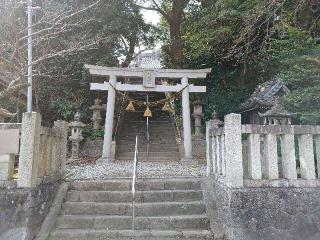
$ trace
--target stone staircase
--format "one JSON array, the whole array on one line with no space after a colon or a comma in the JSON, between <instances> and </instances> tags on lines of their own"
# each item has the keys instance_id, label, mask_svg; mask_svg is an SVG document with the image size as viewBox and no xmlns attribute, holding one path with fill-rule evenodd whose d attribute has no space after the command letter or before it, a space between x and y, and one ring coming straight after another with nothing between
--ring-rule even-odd
<instances>
[{"instance_id":1,"label":"stone staircase","mask_svg":"<svg viewBox=\"0 0 320 240\"><path fill-rule=\"evenodd\" d=\"M202 199L201 183L201 179L151 179L147 180L139 180L137 187L135 230L132 230L132 205L131 180L113 180L97 181L75 182L71 183L70 188L67 194L67 198L62 207L61 214L58 218L56 223L56 227L50 235L48 239L55 240L99 240L105 239L124 240L132 239L147 240L174 240L172 239L206 240L213 239L213 235L209 229L209 222L205 210L205 206Z\"/></svg>"},{"instance_id":2,"label":"stone staircase","mask_svg":"<svg viewBox=\"0 0 320 240\"><path fill-rule=\"evenodd\" d=\"M150 138L149 147L149 154L147 154L147 149L148 145L147 138L147 125L146 120L143 116L145 109L138 109L134 112L126 112L124 115L123 123L120 129L119 138L117 144L117 149L116 158L119 160L128 160L132 161L134 155L135 139L137 135L139 138L139 161L179 161L179 149L176 140L175 130L169 113L164 112L161 110L162 106L151 109L153 117L149 119L149 134ZM154 101L165 98L165 95L161 93L149 93L149 101ZM137 93L131 97L135 99L140 99L145 101L146 95Z\"/></svg>"}]
</instances>

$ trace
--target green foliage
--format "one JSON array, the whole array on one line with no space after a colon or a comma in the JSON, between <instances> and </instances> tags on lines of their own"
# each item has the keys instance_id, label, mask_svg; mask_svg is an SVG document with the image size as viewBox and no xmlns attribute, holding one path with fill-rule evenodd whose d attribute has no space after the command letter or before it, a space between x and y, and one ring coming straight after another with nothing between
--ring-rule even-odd
<instances>
[{"instance_id":1,"label":"green foliage","mask_svg":"<svg viewBox=\"0 0 320 240\"><path fill-rule=\"evenodd\" d=\"M83 136L85 139L96 140L98 138L102 138L104 135L104 129L93 130L93 126L90 124L88 124L83 130Z\"/></svg>"},{"instance_id":2,"label":"green foliage","mask_svg":"<svg viewBox=\"0 0 320 240\"><path fill-rule=\"evenodd\" d=\"M63 99L61 98L54 102L53 102L52 106L55 111L57 112L58 116L59 119L63 119L67 121L71 121L73 118L77 110L77 105L74 101L66 100L68 99Z\"/></svg>"},{"instance_id":3,"label":"green foliage","mask_svg":"<svg viewBox=\"0 0 320 240\"><path fill-rule=\"evenodd\" d=\"M288 110L300 113L299 122L306 124L320 124L320 118L319 112L320 106L319 92L320 70L320 46L315 44L314 35L319 37L320 25L318 15L314 11L310 11L310 3L297 0L284 1L230 0L224 1L216 0L207 2L205 7L198 4L190 6L183 27L185 66L189 68L198 68L209 67L213 68L213 75L207 78L208 92L206 96L206 118L210 116L215 109L220 117L231 112L237 112L239 106L253 90L256 85L274 78L281 78L292 92L283 99Z\"/></svg>"},{"instance_id":4,"label":"green foliage","mask_svg":"<svg viewBox=\"0 0 320 240\"><path fill-rule=\"evenodd\" d=\"M316 44L314 40L306 33L298 29L291 26L288 26L281 29L282 31L276 37L271 39L269 52L270 56L269 61L264 64L272 71L273 75L282 80L288 87L291 91L291 93L284 97L284 102L288 110L299 113L299 122L305 124L320 124L320 46Z\"/></svg>"},{"instance_id":5,"label":"green foliage","mask_svg":"<svg viewBox=\"0 0 320 240\"><path fill-rule=\"evenodd\" d=\"M245 100L248 96L248 89L244 87L239 86L236 84L232 84L227 88L223 88L218 86L210 89L207 95L207 103L206 101L207 108L205 112L205 118L206 120L211 118L212 114L214 111L222 118L227 114L238 111L238 106L239 108L240 103L244 102Z\"/></svg>"}]
</instances>

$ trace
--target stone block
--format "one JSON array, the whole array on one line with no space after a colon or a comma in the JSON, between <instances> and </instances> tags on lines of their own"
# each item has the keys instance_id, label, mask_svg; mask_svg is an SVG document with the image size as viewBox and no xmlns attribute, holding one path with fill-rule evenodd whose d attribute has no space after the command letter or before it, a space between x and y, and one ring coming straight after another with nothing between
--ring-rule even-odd
<instances>
[{"instance_id":1,"label":"stone block","mask_svg":"<svg viewBox=\"0 0 320 240\"><path fill-rule=\"evenodd\" d=\"M314 153L313 144L313 137L310 133L305 135L300 135L299 138L299 145L300 161L301 177L304 179L314 179L316 178L315 171Z\"/></svg>"},{"instance_id":2,"label":"stone block","mask_svg":"<svg viewBox=\"0 0 320 240\"><path fill-rule=\"evenodd\" d=\"M277 148L277 140L276 135L272 134L268 134L265 136L264 143L264 160L263 162L265 171L263 175L268 179L271 180L275 179L279 179L278 159Z\"/></svg>"},{"instance_id":3,"label":"stone block","mask_svg":"<svg viewBox=\"0 0 320 240\"><path fill-rule=\"evenodd\" d=\"M320 179L320 135L316 135L318 136L315 136L315 140L316 154L317 170L318 175L318 179Z\"/></svg>"},{"instance_id":4,"label":"stone block","mask_svg":"<svg viewBox=\"0 0 320 240\"><path fill-rule=\"evenodd\" d=\"M18 154L19 152L19 146L20 130L18 129L10 129L6 130L0 130L0 154Z\"/></svg>"},{"instance_id":5,"label":"stone block","mask_svg":"<svg viewBox=\"0 0 320 240\"><path fill-rule=\"evenodd\" d=\"M59 159L60 168L60 172L63 174L65 171L66 162L67 154L68 133L68 123L64 121L60 121L60 120L54 122L54 128L57 129L58 133L59 133L60 137L57 148L57 155Z\"/></svg>"},{"instance_id":6,"label":"stone block","mask_svg":"<svg viewBox=\"0 0 320 240\"><path fill-rule=\"evenodd\" d=\"M14 171L14 167L15 155L13 154L2 154L4 155L0 155L0 181L5 181L12 180L13 178Z\"/></svg>"},{"instance_id":7,"label":"stone block","mask_svg":"<svg viewBox=\"0 0 320 240\"><path fill-rule=\"evenodd\" d=\"M37 179L39 160L41 124L41 115L33 112L34 113L24 113L22 122L21 141L20 156L19 160L18 179L18 187L35 187L37 183Z\"/></svg>"},{"instance_id":8,"label":"stone block","mask_svg":"<svg viewBox=\"0 0 320 240\"><path fill-rule=\"evenodd\" d=\"M261 179L262 177L261 159L260 148L260 135L258 134L250 134L248 138L248 174L250 179Z\"/></svg>"},{"instance_id":9,"label":"stone block","mask_svg":"<svg viewBox=\"0 0 320 240\"><path fill-rule=\"evenodd\" d=\"M243 170L242 147L242 143L241 120L241 114L230 114L225 117L225 148L226 170L226 174L227 184L231 187L243 187Z\"/></svg>"},{"instance_id":10,"label":"stone block","mask_svg":"<svg viewBox=\"0 0 320 240\"><path fill-rule=\"evenodd\" d=\"M206 151L207 169L207 176L210 176L212 173L212 151L211 147L212 137L210 134L210 130L211 126L210 122L206 122Z\"/></svg>"},{"instance_id":11,"label":"stone block","mask_svg":"<svg viewBox=\"0 0 320 240\"><path fill-rule=\"evenodd\" d=\"M282 163L282 167L283 177L287 179L297 179L296 160L295 156L295 152L294 135L292 134L281 135L281 147Z\"/></svg>"}]
</instances>

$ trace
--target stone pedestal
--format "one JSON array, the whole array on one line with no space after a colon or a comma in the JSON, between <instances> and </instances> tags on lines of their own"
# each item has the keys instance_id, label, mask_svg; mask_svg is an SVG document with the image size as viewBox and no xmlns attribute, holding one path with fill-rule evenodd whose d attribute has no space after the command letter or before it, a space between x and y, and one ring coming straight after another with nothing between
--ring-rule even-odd
<instances>
[{"instance_id":1,"label":"stone pedestal","mask_svg":"<svg viewBox=\"0 0 320 240\"><path fill-rule=\"evenodd\" d=\"M14 167L15 155L13 154L2 154L4 155L0 155L0 181L5 181L12 180L13 178L14 171Z\"/></svg>"}]
</instances>

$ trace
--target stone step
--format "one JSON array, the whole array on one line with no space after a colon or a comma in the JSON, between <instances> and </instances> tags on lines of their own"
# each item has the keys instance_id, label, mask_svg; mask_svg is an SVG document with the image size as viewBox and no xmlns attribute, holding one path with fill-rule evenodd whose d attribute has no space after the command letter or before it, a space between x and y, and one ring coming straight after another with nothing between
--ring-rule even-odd
<instances>
[{"instance_id":1,"label":"stone step","mask_svg":"<svg viewBox=\"0 0 320 240\"><path fill-rule=\"evenodd\" d=\"M149 143L149 147L150 146L153 145L168 146L166 145L172 146L176 146L177 144L175 138L167 139L157 138L159 139L151 139ZM133 136L131 137L122 138L119 142L118 140L118 146L120 145L131 146L135 145L135 136ZM138 145L147 145L148 143L145 139L138 138Z\"/></svg>"},{"instance_id":2,"label":"stone step","mask_svg":"<svg viewBox=\"0 0 320 240\"><path fill-rule=\"evenodd\" d=\"M195 201L193 202L168 202L146 203L139 203L135 204L135 216L159 216L182 215L199 215L205 213L205 207L202 201ZM132 216L132 203L113 203L81 202L67 202L63 204L63 213L67 215L111 215Z\"/></svg>"},{"instance_id":3,"label":"stone step","mask_svg":"<svg viewBox=\"0 0 320 240\"><path fill-rule=\"evenodd\" d=\"M145 240L187 240L213 240L213 236L211 232L207 230L194 230L192 229L176 231L172 230L161 231L157 230L135 230L137 231L129 230L123 230L119 231L115 230L99 230L65 229L60 229L55 231L51 234L50 239L55 240L102 240L130 240L134 239Z\"/></svg>"},{"instance_id":4,"label":"stone step","mask_svg":"<svg viewBox=\"0 0 320 240\"><path fill-rule=\"evenodd\" d=\"M149 147L159 147L164 148L177 147L178 144L177 143L175 140L171 141L172 140L168 140L168 142L166 142L158 143L154 141L150 141L149 143ZM117 144L120 148L120 146L133 147L135 146L135 141L131 141L136 138L132 138L131 140L125 139L120 140ZM146 147L147 143L146 141L141 141L141 139L140 138L138 146L141 147Z\"/></svg>"},{"instance_id":5,"label":"stone step","mask_svg":"<svg viewBox=\"0 0 320 240\"><path fill-rule=\"evenodd\" d=\"M202 191L192 190L165 190L161 191L140 191L136 192L136 203L155 202L177 202L202 201ZM67 201L74 202L132 202L133 197L131 191L86 191L70 190L67 195Z\"/></svg>"},{"instance_id":6,"label":"stone step","mask_svg":"<svg viewBox=\"0 0 320 240\"><path fill-rule=\"evenodd\" d=\"M146 127L147 125L146 121L142 119L143 120L128 119L124 119L123 123L122 128L129 129L132 127ZM154 119L153 121L149 121L149 127L152 128L170 127L173 127L171 120L167 119L163 119L159 120L156 121Z\"/></svg>"},{"instance_id":7,"label":"stone step","mask_svg":"<svg viewBox=\"0 0 320 240\"><path fill-rule=\"evenodd\" d=\"M178 155L174 157L163 157L159 156L147 157L141 157L139 158L139 162L158 162L165 163L180 162L180 159ZM117 158L116 156L116 161L125 161L125 162L129 161L133 161L133 157L124 157L118 156Z\"/></svg>"},{"instance_id":8,"label":"stone step","mask_svg":"<svg viewBox=\"0 0 320 240\"><path fill-rule=\"evenodd\" d=\"M176 141L175 136L168 137L160 136L162 135L154 136L150 135L150 140L149 144L172 144L176 143ZM120 136L120 141L118 141L118 144L126 144L126 143L130 144L134 143L135 144L136 135L122 135L124 136ZM141 144L146 144L148 143L145 136L138 136L138 143ZM135 141L132 141L133 140Z\"/></svg>"},{"instance_id":9,"label":"stone step","mask_svg":"<svg viewBox=\"0 0 320 240\"><path fill-rule=\"evenodd\" d=\"M146 158L148 156L152 158L154 157L169 158L174 158L178 156L178 152L177 151L173 152L165 151L159 152L149 151L149 153L140 151L139 150L138 155L141 158ZM126 152L119 152L119 157L133 157L135 153L135 152L128 151Z\"/></svg>"},{"instance_id":10,"label":"stone step","mask_svg":"<svg viewBox=\"0 0 320 240\"><path fill-rule=\"evenodd\" d=\"M146 127L147 123L145 119L133 119L129 118L131 119L124 119L123 124L121 127L121 128L128 129L135 127L139 127L140 128ZM170 119L168 119L162 118L164 119L159 119L151 121L149 119L149 127L157 128L166 127L173 127L173 125Z\"/></svg>"},{"instance_id":11,"label":"stone step","mask_svg":"<svg viewBox=\"0 0 320 240\"><path fill-rule=\"evenodd\" d=\"M136 189L139 191L150 191L171 190L197 190L195 191L201 190L201 186L202 178L169 178L167 179L139 179L137 183ZM70 183L70 190L87 191L131 191L132 181L131 179L117 179L113 180L109 180L89 181L76 181Z\"/></svg>"},{"instance_id":12,"label":"stone step","mask_svg":"<svg viewBox=\"0 0 320 240\"><path fill-rule=\"evenodd\" d=\"M57 225L57 229L97 229L120 230L130 230L132 227L132 216L120 216L78 215L63 215L58 218ZM209 230L209 221L206 215L184 215L178 216L170 215L172 216L149 217L135 217L135 229L140 230L173 230L192 229L196 229Z\"/></svg>"},{"instance_id":13,"label":"stone step","mask_svg":"<svg viewBox=\"0 0 320 240\"><path fill-rule=\"evenodd\" d=\"M174 129L172 128L160 128L158 129L149 129L149 134L155 135L166 136L170 136L174 135ZM147 134L147 130L146 129L142 129L140 128L138 132L137 129L125 129L121 132L120 136L131 135L135 135L144 136Z\"/></svg>"},{"instance_id":14,"label":"stone step","mask_svg":"<svg viewBox=\"0 0 320 240\"><path fill-rule=\"evenodd\" d=\"M179 149L178 146L166 145L168 146L159 146L155 145L151 146L149 144L149 152L169 152L167 151L174 153L179 153ZM135 148L135 146L133 145L130 146L126 145L118 145L117 150L118 153L126 152L126 151L130 152L134 152ZM139 153L146 152L147 150L147 146L139 146L138 149Z\"/></svg>"},{"instance_id":15,"label":"stone step","mask_svg":"<svg viewBox=\"0 0 320 240\"><path fill-rule=\"evenodd\" d=\"M127 116L124 117L125 120L137 120L146 122L146 120L147 118L143 116L144 114L144 112L140 112L135 115ZM171 117L167 115L164 115L154 114L154 112L152 117L149 117L149 121L155 121L164 120L171 121L172 119Z\"/></svg>"}]
</instances>

